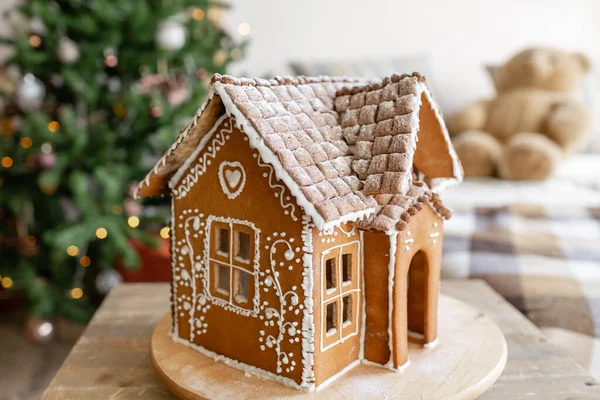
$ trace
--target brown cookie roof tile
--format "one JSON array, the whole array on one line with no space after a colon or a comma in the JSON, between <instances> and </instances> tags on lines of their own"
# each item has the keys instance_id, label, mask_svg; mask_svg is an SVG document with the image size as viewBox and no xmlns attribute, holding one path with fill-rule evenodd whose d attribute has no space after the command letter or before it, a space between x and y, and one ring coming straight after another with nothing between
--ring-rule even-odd
<instances>
[{"instance_id":1,"label":"brown cookie roof tile","mask_svg":"<svg viewBox=\"0 0 600 400\"><path fill-rule=\"evenodd\" d=\"M380 84L366 84L364 80L344 78L328 78L284 77L271 80L255 79L239 79L227 76L214 75L211 85L211 96L223 103L224 112L234 117L237 124L249 137L251 145L258 149L263 159L274 166L277 176L288 186L300 205L320 229L345 221L354 221L373 213L381 207L374 194L403 194L408 192L412 175L412 159L418 127L419 90L423 90L423 80L417 75L387 78ZM164 193L167 189L164 178L173 176L173 163L182 165L181 155L175 159L173 155L179 151L177 143L184 143L191 132L195 132L194 139L189 141L198 143L203 134L194 126L202 122L204 113L199 112L193 123L182 132L175 144L139 186L138 195ZM187 157L191 153L186 145L182 152ZM177 182L171 179L170 186L176 190Z\"/></svg>"}]
</instances>

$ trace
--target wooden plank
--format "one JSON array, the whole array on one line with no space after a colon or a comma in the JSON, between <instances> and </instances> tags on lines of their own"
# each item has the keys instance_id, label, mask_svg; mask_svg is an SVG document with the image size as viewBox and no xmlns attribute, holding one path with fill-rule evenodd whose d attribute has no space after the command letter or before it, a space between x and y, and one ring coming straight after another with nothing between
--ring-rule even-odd
<instances>
[{"instance_id":1,"label":"wooden plank","mask_svg":"<svg viewBox=\"0 0 600 400\"><path fill-rule=\"evenodd\" d=\"M166 399L173 398L159 380L152 368L149 353L149 341L155 324L168 310L168 284L129 284L119 286L112 291L98 311L84 334L74 347L41 399L56 400L79 398L96 399L116 398L123 399L142 397L146 399ZM482 281L442 281L442 292L471 304L493 319L501 329L507 341L509 358L505 370L494 386L480 398L485 399L600 399L600 386L576 363L559 349L548 344L541 332L528 320Z\"/></svg>"}]
</instances>

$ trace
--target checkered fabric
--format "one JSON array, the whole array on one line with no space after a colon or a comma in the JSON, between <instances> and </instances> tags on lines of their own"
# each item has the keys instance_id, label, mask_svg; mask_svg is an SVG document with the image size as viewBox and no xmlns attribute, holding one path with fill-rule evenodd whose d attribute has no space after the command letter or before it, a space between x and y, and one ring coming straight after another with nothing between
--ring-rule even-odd
<instances>
[{"instance_id":1,"label":"checkered fabric","mask_svg":"<svg viewBox=\"0 0 600 400\"><path fill-rule=\"evenodd\" d=\"M592 375L600 378L600 208L552 207L528 204L493 208L482 208L454 209L453 218L445 224L444 232L443 277L466 277L483 279L538 326L549 330L551 339L558 345L575 352L573 356L589 368ZM572 348L575 342L579 348Z\"/></svg>"}]
</instances>

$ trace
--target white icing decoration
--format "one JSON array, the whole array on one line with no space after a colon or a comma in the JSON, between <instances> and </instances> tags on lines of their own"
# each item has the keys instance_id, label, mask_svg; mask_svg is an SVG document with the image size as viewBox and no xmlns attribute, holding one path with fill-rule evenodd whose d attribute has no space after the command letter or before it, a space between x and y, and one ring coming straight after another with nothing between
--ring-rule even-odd
<instances>
[{"instance_id":1,"label":"white icing decoration","mask_svg":"<svg viewBox=\"0 0 600 400\"><path fill-rule=\"evenodd\" d=\"M279 302L278 306L272 306L265 299L259 308L264 311L266 319L265 324L267 331L269 326L278 328L274 334L263 331L260 332L260 342L265 344L267 348L275 350L277 358L276 372L281 375L285 366L286 372L294 371L295 367L291 364L291 358L295 355L291 352L287 353L282 350L282 342L287 338L292 344L296 336L300 336L302 332L296 330L293 322L285 319L286 310L291 311L295 311L299 301L298 295L295 291L295 286L284 292L279 279L280 272L276 268L283 263L278 264L275 260L275 256L279 245L287 247L284 256L289 252L293 253L289 259L294 258L294 252L288 240L281 238L274 241L271 245L269 252L270 261L269 268L264 272L270 275L264 280L264 286L265 292L273 290L274 294L278 297ZM262 351L267 350L261 346ZM279 236L275 232L273 236Z\"/></svg>"},{"instance_id":2,"label":"white icing decoration","mask_svg":"<svg viewBox=\"0 0 600 400\"><path fill-rule=\"evenodd\" d=\"M233 124L230 118L223 114L215 123L213 127L202 139L194 151L171 179L168 186L172 189L173 196L177 199L184 198L198 181L199 177L203 175L210 164L210 159L215 157L217 152L225 143L233 131ZM206 149L207 151L203 153L201 157L198 157L212 137L212 142ZM222 129L217 131L218 127Z\"/></svg>"},{"instance_id":3,"label":"white icing decoration","mask_svg":"<svg viewBox=\"0 0 600 400\"><path fill-rule=\"evenodd\" d=\"M292 388L302 390L309 390L309 389L295 382L293 379L282 376L276 374L248 364L243 363L238 361L216 353L196 344L190 342L171 333L171 338L176 342L193 349L217 361L229 366L243 371L247 374L251 374L260 378L271 380Z\"/></svg>"},{"instance_id":4,"label":"white icing decoration","mask_svg":"<svg viewBox=\"0 0 600 400\"><path fill-rule=\"evenodd\" d=\"M395 273L396 255L396 251L398 234L388 235L389 241L389 252L388 275L388 329L390 358L385 367L393 368L393 337L392 333L393 317L393 293Z\"/></svg>"},{"instance_id":5,"label":"white icing decoration","mask_svg":"<svg viewBox=\"0 0 600 400\"><path fill-rule=\"evenodd\" d=\"M302 250L304 253L302 256L303 266L302 277L303 275L302 286L304 297L302 325L302 387L310 391L315 391L314 358L315 347L314 344L314 316L313 311L314 307L313 300L313 289L314 289L312 257L313 248L312 243L312 232L313 224L309 216L303 214L302 219Z\"/></svg>"},{"instance_id":6,"label":"white icing decoration","mask_svg":"<svg viewBox=\"0 0 600 400\"><path fill-rule=\"evenodd\" d=\"M295 211L296 207L290 200L289 196L285 196L284 200L285 187L278 183L277 177L274 173L274 169L272 165L264 162L260 156L257 157L257 162L260 167L267 168L269 169L268 178L268 184L274 191L275 196L279 198L280 203L283 209L289 212L289 214L293 221L297 221L298 217L295 215Z\"/></svg>"},{"instance_id":7,"label":"white icing decoration","mask_svg":"<svg viewBox=\"0 0 600 400\"><path fill-rule=\"evenodd\" d=\"M219 180L223 191L229 199L234 199L241 193L245 185L246 179L246 173L242 164L237 161L232 162L228 161L225 161L220 164L218 172Z\"/></svg>"},{"instance_id":8,"label":"white icing decoration","mask_svg":"<svg viewBox=\"0 0 600 400\"><path fill-rule=\"evenodd\" d=\"M203 281L207 298L212 303L240 315L256 317L258 316L260 301L259 279L260 265L260 230L252 222L233 218L221 217L211 215L206 218L204 241L205 277ZM227 265L233 268L239 268L232 262L233 252L229 252L229 263L210 258L210 230L213 221L225 223L230 225L229 231L232 236L233 234L232 224L246 225L254 231L254 258L252 262L253 266L254 286L254 298L252 299L253 309L247 309L239 306L228 300L214 296L210 292L210 262L216 262L220 264ZM232 290L229 290L230 296L232 295ZM231 237L230 243L234 243ZM249 271L243 268L243 271L247 272Z\"/></svg>"}]
</instances>

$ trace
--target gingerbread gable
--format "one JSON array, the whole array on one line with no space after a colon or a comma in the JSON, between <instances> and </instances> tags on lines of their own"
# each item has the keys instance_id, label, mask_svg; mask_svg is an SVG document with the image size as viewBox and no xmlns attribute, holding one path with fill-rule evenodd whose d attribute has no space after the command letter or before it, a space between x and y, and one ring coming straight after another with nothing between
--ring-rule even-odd
<instances>
[{"instance_id":1,"label":"gingerbread gable","mask_svg":"<svg viewBox=\"0 0 600 400\"><path fill-rule=\"evenodd\" d=\"M176 142L138 187L137 196L164 194L170 189L174 190L194 154L219 117L226 113L234 117L238 126L249 138L250 145L258 150L263 160L274 167L277 177L284 182L299 204L319 229L327 229L348 221L360 221L363 228L388 232L402 226L402 216L414 204L435 200L427 187L412 190L413 163L433 187L462 180L462 170L448 138L447 130L422 77L414 74L386 78L380 83L366 84L364 80L325 77L313 78L240 79L217 75L213 77L208 101L202 106L190 124L180 133ZM392 207L393 212L383 213L393 201L397 203L407 198L402 208ZM423 138L420 134L420 122L429 127ZM435 157L423 156L431 151ZM418 147L417 140L423 141Z\"/></svg>"}]
</instances>

